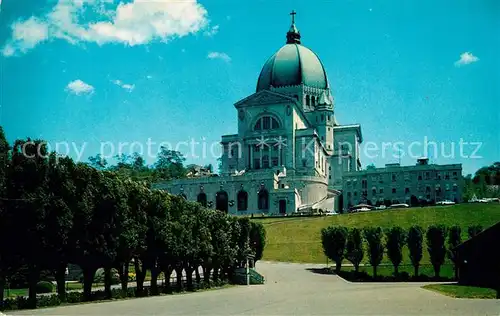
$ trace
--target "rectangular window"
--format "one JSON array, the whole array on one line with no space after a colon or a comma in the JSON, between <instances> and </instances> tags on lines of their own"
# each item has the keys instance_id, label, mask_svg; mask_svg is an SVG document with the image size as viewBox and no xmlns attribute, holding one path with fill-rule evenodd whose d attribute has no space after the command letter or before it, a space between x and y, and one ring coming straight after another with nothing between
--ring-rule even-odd
<instances>
[{"instance_id":1,"label":"rectangular window","mask_svg":"<svg viewBox=\"0 0 500 316\"><path fill-rule=\"evenodd\" d=\"M380 188L379 193L382 194L384 193L384 189L382 188Z\"/></svg>"},{"instance_id":2,"label":"rectangular window","mask_svg":"<svg viewBox=\"0 0 500 316\"><path fill-rule=\"evenodd\" d=\"M324 116L325 115L321 114L321 121L324 121Z\"/></svg>"},{"instance_id":3,"label":"rectangular window","mask_svg":"<svg viewBox=\"0 0 500 316\"><path fill-rule=\"evenodd\" d=\"M357 197L357 192L354 192L354 197Z\"/></svg>"},{"instance_id":4,"label":"rectangular window","mask_svg":"<svg viewBox=\"0 0 500 316\"><path fill-rule=\"evenodd\" d=\"M410 189L409 188L405 188L405 194L409 194L410 193Z\"/></svg>"},{"instance_id":5,"label":"rectangular window","mask_svg":"<svg viewBox=\"0 0 500 316\"><path fill-rule=\"evenodd\" d=\"M395 182L397 180L396 175L397 174L392 174L392 181Z\"/></svg>"},{"instance_id":6,"label":"rectangular window","mask_svg":"<svg viewBox=\"0 0 500 316\"><path fill-rule=\"evenodd\" d=\"M425 174L425 179L428 180L430 179L430 174L431 173L427 172Z\"/></svg>"},{"instance_id":7,"label":"rectangular window","mask_svg":"<svg viewBox=\"0 0 500 316\"><path fill-rule=\"evenodd\" d=\"M392 188L392 193L395 194L396 192L396 188Z\"/></svg>"},{"instance_id":8,"label":"rectangular window","mask_svg":"<svg viewBox=\"0 0 500 316\"><path fill-rule=\"evenodd\" d=\"M445 175L445 180L449 180L450 176L449 177L449 172L446 172Z\"/></svg>"}]
</instances>

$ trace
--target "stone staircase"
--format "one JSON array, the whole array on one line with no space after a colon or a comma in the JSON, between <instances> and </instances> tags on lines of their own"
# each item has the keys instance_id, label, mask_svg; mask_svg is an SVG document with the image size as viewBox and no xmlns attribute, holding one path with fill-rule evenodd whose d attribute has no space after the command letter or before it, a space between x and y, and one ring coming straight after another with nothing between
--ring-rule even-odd
<instances>
[{"instance_id":1,"label":"stone staircase","mask_svg":"<svg viewBox=\"0 0 500 316\"><path fill-rule=\"evenodd\" d=\"M245 285L247 284L246 273L246 269L244 268L237 268L235 272L233 282L240 285ZM250 283L251 285L258 284L264 284L265 280L264 276L258 273L255 269L251 268L250 270L249 268L250 278Z\"/></svg>"}]
</instances>

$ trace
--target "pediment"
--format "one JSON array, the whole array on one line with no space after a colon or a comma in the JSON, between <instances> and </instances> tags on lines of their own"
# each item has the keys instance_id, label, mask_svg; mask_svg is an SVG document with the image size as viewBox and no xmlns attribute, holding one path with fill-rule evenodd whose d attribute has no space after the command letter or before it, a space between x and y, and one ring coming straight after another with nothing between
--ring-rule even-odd
<instances>
[{"instance_id":1,"label":"pediment","mask_svg":"<svg viewBox=\"0 0 500 316\"><path fill-rule=\"evenodd\" d=\"M295 103L295 99L289 96L283 94L270 91L266 90L262 90L247 97L235 103L235 107L238 108L250 106L263 105L268 105L288 103Z\"/></svg>"}]
</instances>

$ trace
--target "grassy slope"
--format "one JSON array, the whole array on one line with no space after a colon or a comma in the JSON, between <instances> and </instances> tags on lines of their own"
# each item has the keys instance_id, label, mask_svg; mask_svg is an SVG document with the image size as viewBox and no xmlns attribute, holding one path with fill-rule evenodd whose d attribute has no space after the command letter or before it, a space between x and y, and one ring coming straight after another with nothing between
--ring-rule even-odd
<instances>
[{"instance_id":1,"label":"grassy slope","mask_svg":"<svg viewBox=\"0 0 500 316\"><path fill-rule=\"evenodd\" d=\"M437 292L441 294L457 298L483 298L496 299L496 291L492 289L488 288L475 287L471 286L463 286L455 284L432 284L423 286L423 288Z\"/></svg>"},{"instance_id":2,"label":"grassy slope","mask_svg":"<svg viewBox=\"0 0 500 316\"><path fill-rule=\"evenodd\" d=\"M463 239L467 239L467 227L474 224L479 224L486 228L500 221L500 204L459 204L461 205L391 210L322 217L298 218L300 217L263 219L260 220L266 228L267 240L263 260L316 263L326 263L326 258L323 253L321 245L320 232L322 228L332 225L339 225L362 228L368 226L378 226L385 228L397 225L407 229L412 225L417 224L425 228L432 224L444 224L448 226L457 224L461 226ZM422 263L429 263L428 255L425 247ZM404 263L410 263L405 246Z\"/></svg>"}]
</instances>

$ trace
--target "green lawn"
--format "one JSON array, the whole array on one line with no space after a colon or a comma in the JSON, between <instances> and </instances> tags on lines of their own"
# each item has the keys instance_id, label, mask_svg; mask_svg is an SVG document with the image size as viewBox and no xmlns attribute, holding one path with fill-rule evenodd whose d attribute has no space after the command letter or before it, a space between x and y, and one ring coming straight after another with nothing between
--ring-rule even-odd
<instances>
[{"instance_id":1,"label":"green lawn","mask_svg":"<svg viewBox=\"0 0 500 316\"><path fill-rule=\"evenodd\" d=\"M24 289L14 289L4 290L4 297L6 298L10 297L23 296L27 296L28 294L28 289L26 288ZM67 291L75 290L79 290L83 289L83 285L81 283L75 282L77 283L67 283L66 286ZM93 283L93 288L96 288L104 286L104 284L97 283ZM57 289L55 285L54 288L54 293L56 293Z\"/></svg>"},{"instance_id":2,"label":"green lawn","mask_svg":"<svg viewBox=\"0 0 500 316\"><path fill-rule=\"evenodd\" d=\"M361 228L368 226L378 226L385 228L397 225L407 229L415 223L425 228L432 224L443 224L448 226L461 225L463 239L467 239L467 229L470 225L479 224L486 228L500 221L500 204L458 204L460 205L389 210L321 217L307 217L303 218L297 217L261 219L252 219L262 223L266 229L266 246L264 251L263 260L290 262L325 263L326 259L322 250L320 232L322 228L332 225L340 225ZM428 253L424 244L424 253L423 264L429 263ZM405 246L404 263L409 264L409 260L406 247ZM388 262L386 257L383 262Z\"/></svg>"},{"instance_id":3,"label":"green lawn","mask_svg":"<svg viewBox=\"0 0 500 316\"><path fill-rule=\"evenodd\" d=\"M423 286L423 288L440 293L444 295L453 297L458 298L472 298L495 299L496 297L496 291L492 289L488 288L477 287L469 286L464 286L456 284L432 284Z\"/></svg>"}]
</instances>

